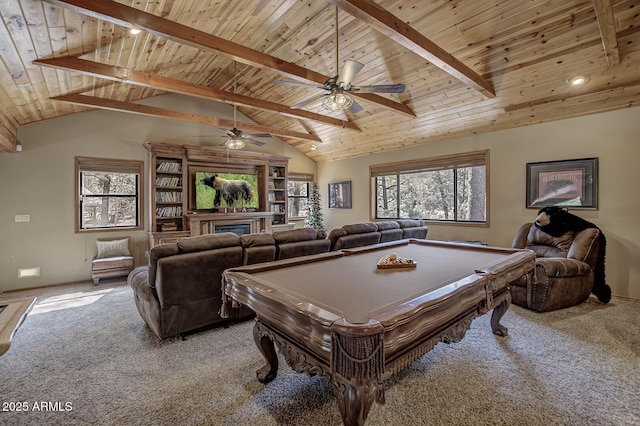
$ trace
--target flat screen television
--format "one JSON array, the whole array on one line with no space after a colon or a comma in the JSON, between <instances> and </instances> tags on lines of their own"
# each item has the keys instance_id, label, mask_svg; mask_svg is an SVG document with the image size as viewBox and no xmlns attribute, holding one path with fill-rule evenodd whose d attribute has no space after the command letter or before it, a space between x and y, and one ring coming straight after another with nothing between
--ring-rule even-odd
<instances>
[{"instance_id":1,"label":"flat screen television","mask_svg":"<svg viewBox=\"0 0 640 426\"><path fill-rule=\"evenodd\" d=\"M195 171L194 176L195 200L195 206L196 210L208 210L228 207L245 208L258 208L259 204L258 175L254 174L228 173L219 173L207 171Z\"/></svg>"}]
</instances>

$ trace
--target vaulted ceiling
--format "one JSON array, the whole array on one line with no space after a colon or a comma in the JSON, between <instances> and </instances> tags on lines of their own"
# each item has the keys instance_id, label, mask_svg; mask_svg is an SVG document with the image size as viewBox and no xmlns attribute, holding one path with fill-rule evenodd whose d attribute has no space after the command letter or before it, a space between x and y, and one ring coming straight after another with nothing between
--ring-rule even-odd
<instances>
[{"instance_id":1,"label":"vaulted ceiling","mask_svg":"<svg viewBox=\"0 0 640 426\"><path fill-rule=\"evenodd\" d=\"M222 0L207 2L196 0L16 0L0 2L0 150L15 152L17 128L25 124L97 108L204 123L216 128L233 126L232 120L141 105L138 100L166 93L178 93L232 104L257 124L237 122L240 130L273 133L318 163L453 138L634 106L640 101L640 0L375 0ZM407 89L400 94L354 92L353 97L364 109L359 113L327 111L318 100L298 109L294 106L323 92L319 89L273 83L279 80L321 84L339 72L345 60L359 61L365 66L352 80L354 86L404 83ZM586 85L572 86L567 82L578 74L588 77ZM142 30L137 36L130 33L130 27Z\"/></svg>"}]
</instances>

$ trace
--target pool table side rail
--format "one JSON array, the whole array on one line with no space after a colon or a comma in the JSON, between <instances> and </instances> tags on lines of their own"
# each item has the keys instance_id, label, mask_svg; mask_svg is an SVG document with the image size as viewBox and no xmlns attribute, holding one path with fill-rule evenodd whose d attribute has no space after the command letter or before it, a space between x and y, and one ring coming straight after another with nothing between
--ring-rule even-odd
<instances>
[{"instance_id":1,"label":"pool table side rail","mask_svg":"<svg viewBox=\"0 0 640 426\"><path fill-rule=\"evenodd\" d=\"M472 244L458 243L443 241L411 238L409 239L398 240L372 245L346 249L342 249L342 251L346 256L373 251L376 251L385 248L391 248L405 246L412 244L416 244L435 247L450 248L459 250L478 251L489 251L497 253L503 253L507 254L519 251L529 251L526 250L489 246L484 246Z\"/></svg>"},{"instance_id":2,"label":"pool table side rail","mask_svg":"<svg viewBox=\"0 0 640 426\"><path fill-rule=\"evenodd\" d=\"M37 302L37 297L27 297L29 298L24 298L2 301L0 303L4 308L0 314L0 356L7 352L9 349L13 338L18 329Z\"/></svg>"}]
</instances>

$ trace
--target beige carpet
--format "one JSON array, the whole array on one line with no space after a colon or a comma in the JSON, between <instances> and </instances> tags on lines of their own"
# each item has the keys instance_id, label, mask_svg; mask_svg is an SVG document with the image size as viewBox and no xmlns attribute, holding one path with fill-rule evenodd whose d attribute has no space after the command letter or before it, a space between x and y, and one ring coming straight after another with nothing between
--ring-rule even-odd
<instances>
[{"instance_id":1,"label":"beige carpet","mask_svg":"<svg viewBox=\"0 0 640 426\"><path fill-rule=\"evenodd\" d=\"M255 371L264 363L251 338L252 321L189 335L185 340L171 339L160 342L151 335L136 312L131 289L122 282L110 282L95 287L90 284L57 287L43 291L25 292L38 295L38 304L17 333L9 350L0 360L0 425L341 425L341 419L328 381L292 372L282 358L277 380L265 386L255 380ZM477 319L461 343L441 344L402 373L386 382L386 405L374 405L366 425L640 425L640 304L614 298L607 306L592 300L578 307L539 315L513 305L502 321L509 328L510 336L502 339L491 334L488 315ZM13 292L1 298L23 296Z\"/></svg>"}]
</instances>

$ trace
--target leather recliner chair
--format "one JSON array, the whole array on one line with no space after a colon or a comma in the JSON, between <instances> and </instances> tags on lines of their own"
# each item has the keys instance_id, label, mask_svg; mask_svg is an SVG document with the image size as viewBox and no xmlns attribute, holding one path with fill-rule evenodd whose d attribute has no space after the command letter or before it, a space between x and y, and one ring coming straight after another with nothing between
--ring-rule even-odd
<instances>
[{"instance_id":1,"label":"leather recliner chair","mask_svg":"<svg viewBox=\"0 0 640 426\"><path fill-rule=\"evenodd\" d=\"M536 255L536 263L535 274L529 277L525 276L511 283L513 303L534 310L542 312L575 306L586 301L590 294L594 283L594 270L599 252L602 248L598 238L600 230L596 228L589 228L575 233L569 232L560 237L553 237L539 230L531 223L527 223L520 228L514 237L512 248L527 249L534 251Z\"/></svg>"}]
</instances>

